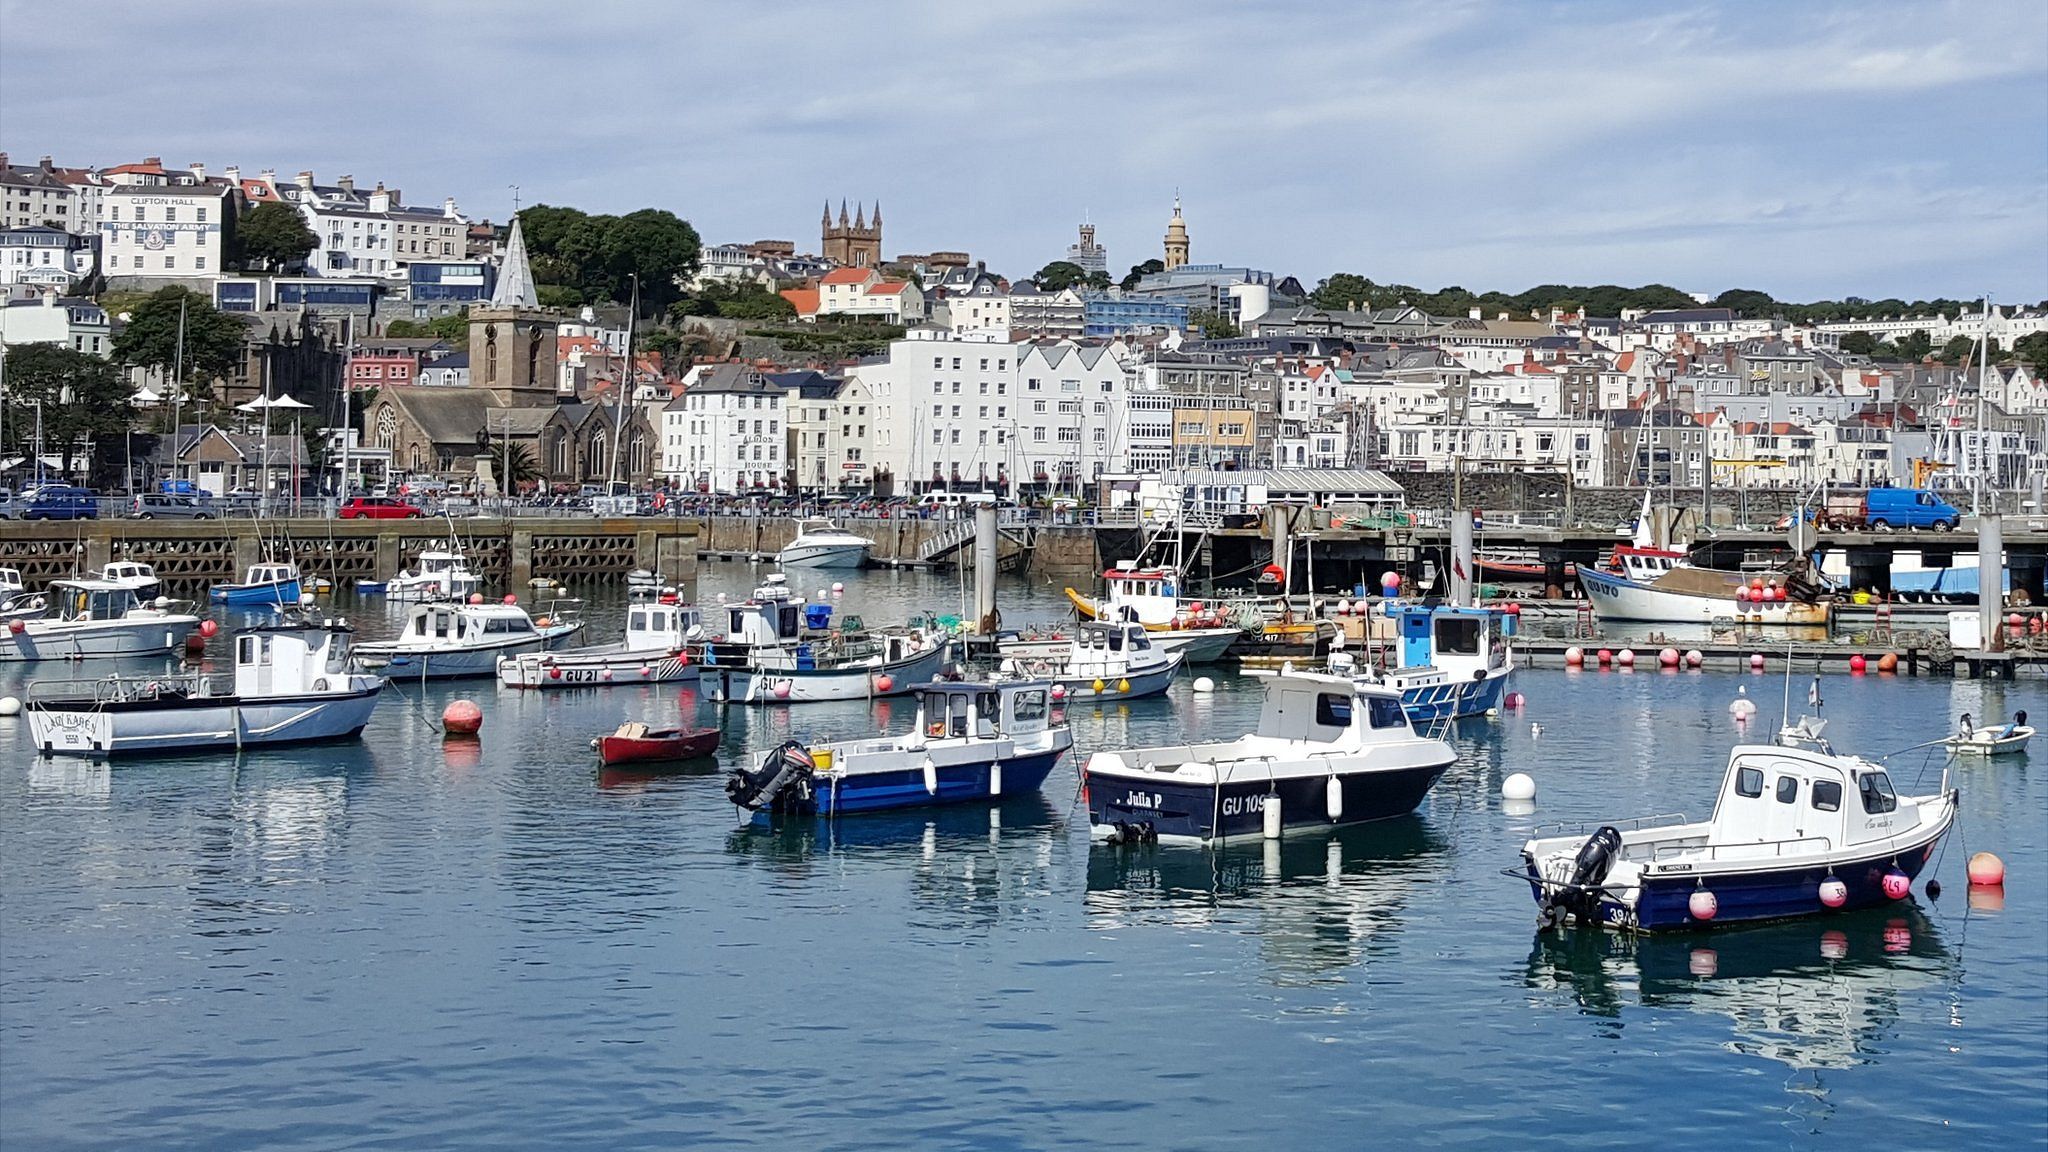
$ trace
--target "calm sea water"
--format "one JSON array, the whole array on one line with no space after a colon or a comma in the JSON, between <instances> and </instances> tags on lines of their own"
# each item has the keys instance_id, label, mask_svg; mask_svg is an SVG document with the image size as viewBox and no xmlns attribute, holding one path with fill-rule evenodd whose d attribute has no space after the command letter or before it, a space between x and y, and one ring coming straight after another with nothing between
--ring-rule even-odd
<instances>
[{"instance_id":1,"label":"calm sea water","mask_svg":"<svg viewBox=\"0 0 2048 1152\"><path fill-rule=\"evenodd\" d=\"M1228 852L1091 847L1070 763L1035 798L771 835L738 827L715 775L600 774L586 742L623 719L715 718L691 691L633 689L520 695L479 681L392 693L360 745L101 768L32 759L19 722L0 721L0 1143L9 1148L464 1148L1274 1146L2040 1147L2048 1129L2048 754L1958 768L1966 815L1933 872L1947 891L1874 913L1664 940L1538 936L1527 888L1497 875L1539 822L1707 809L1735 730L1725 710L1741 682L1769 708L1782 682L1700 674L1540 672L1519 675L1526 711L1462 726L1459 762L1414 819ZM1825 685L1837 742L1873 755L1936 737L1959 715L2048 709L2040 683L2007 686L1867 677ZM1257 685L1222 677L1218 692L1071 711L1079 749L1237 735L1255 719ZM755 757L780 739L901 729L906 702L726 713L725 759ZM954 578L880 573L854 578L844 605L877 623L961 605ZM482 743L445 746L427 720L458 695L484 703ZM2012 876L1998 897L1966 888L1968 852L2001 853ZM1058 615L1057 587L1005 587L1011 622ZM1539 781L1534 815L1504 813L1498 783L1517 769ZM707 567L702 595L745 594L749 568ZM1935 785L1942 766L1915 752L1895 761L1903 784ZM367 606L357 618L373 634L393 618Z\"/></svg>"}]
</instances>

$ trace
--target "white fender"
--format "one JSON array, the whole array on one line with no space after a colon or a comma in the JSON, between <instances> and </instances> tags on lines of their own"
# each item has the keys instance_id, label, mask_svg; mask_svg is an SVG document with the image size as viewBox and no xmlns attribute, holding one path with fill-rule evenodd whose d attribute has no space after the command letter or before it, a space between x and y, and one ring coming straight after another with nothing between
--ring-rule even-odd
<instances>
[{"instance_id":1,"label":"white fender","mask_svg":"<svg viewBox=\"0 0 2048 1152\"><path fill-rule=\"evenodd\" d=\"M938 782L936 766L928 756L923 763L923 775L924 785L929 795L937 796L938 788Z\"/></svg>"},{"instance_id":2,"label":"white fender","mask_svg":"<svg viewBox=\"0 0 2048 1152\"><path fill-rule=\"evenodd\" d=\"M1343 813L1343 790L1340 778L1333 773L1328 779L1326 785L1326 806L1329 819L1333 822L1341 820Z\"/></svg>"},{"instance_id":3,"label":"white fender","mask_svg":"<svg viewBox=\"0 0 2048 1152\"><path fill-rule=\"evenodd\" d=\"M989 786L989 793L991 797L1000 797L1002 793L1002 767L1000 763L994 763L990 765Z\"/></svg>"},{"instance_id":4,"label":"white fender","mask_svg":"<svg viewBox=\"0 0 2048 1152\"><path fill-rule=\"evenodd\" d=\"M1277 793L1270 793L1264 799L1262 814L1262 828L1264 839L1275 840L1280 839L1282 828L1281 800Z\"/></svg>"}]
</instances>

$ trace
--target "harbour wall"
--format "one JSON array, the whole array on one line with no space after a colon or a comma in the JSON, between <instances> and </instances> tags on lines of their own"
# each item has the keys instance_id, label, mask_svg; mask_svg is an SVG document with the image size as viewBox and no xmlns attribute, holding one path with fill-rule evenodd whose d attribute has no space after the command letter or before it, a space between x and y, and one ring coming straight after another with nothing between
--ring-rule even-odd
<instances>
[{"instance_id":1,"label":"harbour wall","mask_svg":"<svg viewBox=\"0 0 2048 1152\"><path fill-rule=\"evenodd\" d=\"M1090 580L1100 569L1096 529L1082 524L1023 525L1005 523L999 552L1006 567L1020 570L1028 576L1062 580ZM870 555L882 565L928 564L927 543L968 522L954 519L912 517L850 518L841 522L849 529L876 542ZM712 516L704 518L699 550L705 554L739 556L773 556L796 536L798 521L785 517ZM968 563L971 545L937 559L946 564Z\"/></svg>"}]
</instances>

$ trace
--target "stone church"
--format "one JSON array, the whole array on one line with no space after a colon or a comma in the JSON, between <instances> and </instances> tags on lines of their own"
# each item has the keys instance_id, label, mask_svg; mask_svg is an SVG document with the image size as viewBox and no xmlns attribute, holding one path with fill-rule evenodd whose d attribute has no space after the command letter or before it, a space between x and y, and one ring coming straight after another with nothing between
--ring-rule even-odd
<instances>
[{"instance_id":1,"label":"stone church","mask_svg":"<svg viewBox=\"0 0 2048 1152\"><path fill-rule=\"evenodd\" d=\"M867 219L864 204L858 207L850 224L844 200L835 226L827 200L822 221L822 256L843 267L879 268L882 263L882 217L878 201L875 207L871 222Z\"/></svg>"}]
</instances>

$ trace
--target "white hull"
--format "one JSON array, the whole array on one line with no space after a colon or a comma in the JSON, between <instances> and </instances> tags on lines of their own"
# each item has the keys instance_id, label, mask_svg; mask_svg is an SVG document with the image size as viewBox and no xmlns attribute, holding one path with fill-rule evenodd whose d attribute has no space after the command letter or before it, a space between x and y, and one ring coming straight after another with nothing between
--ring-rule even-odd
<instances>
[{"instance_id":1,"label":"white hull","mask_svg":"<svg viewBox=\"0 0 2048 1152\"><path fill-rule=\"evenodd\" d=\"M515 640L476 645L409 648L395 648L389 645L360 645L356 651L364 662L392 680L442 679L491 676L496 673L499 658L555 649L582 628L580 621L523 636Z\"/></svg>"},{"instance_id":2,"label":"white hull","mask_svg":"<svg viewBox=\"0 0 2048 1152\"><path fill-rule=\"evenodd\" d=\"M1990 731L1980 731L1967 738L1954 737L1945 742L1946 747L1955 754L1969 756L1991 756L2014 755L2024 753L2034 732L2033 727L2023 727L2005 735L1995 735Z\"/></svg>"},{"instance_id":3,"label":"white hull","mask_svg":"<svg viewBox=\"0 0 2048 1152\"><path fill-rule=\"evenodd\" d=\"M919 684L932 680L943 666L947 645L941 644L916 656L888 663L878 657L855 665L819 670L729 668L711 667L700 670L701 680L712 699L722 703L773 705L814 702L860 700L905 694ZM879 690L875 681L886 675L891 682L887 691Z\"/></svg>"},{"instance_id":4,"label":"white hull","mask_svg":"<svg viewBox=\"0 0 2048 1152\"><path fill-rule=\"evenodd\" d=\"M108 756L137 753L233 749L354 738L368 724L382 685L365 693L310 695L246 702L234 697L168 707L67 708L34 706L27 712L34 748L46 755Z\"/></svg>"},{"instance_id":5,"label":"white hull","mask_svg":"<svg viewBox=\"0 0 2048 1152\"><path fill-rule=\"evenodd\" d=\"M1244 634L1234 627L1148 632L1147 637L1153 647L1161 652L1182 654L1186 663L1213 663L1221 660L1231 645ZM1022 659L1064 659L1071 645L1068 639L1034 638L1018 638L1002 641L998 648L1003 657Z\"/></svg>"},{"instance_id":6,"label":"white hull","mask_svg":"<svg viewBox=\"0 0 2048 1152\"><path fill-rule=\"evenodd\" d=\"M155 618L90 621L25 620L22 632L0 631L0 661L12 660L77 659L160 655L175 652L199 620L188 615L167 615Z\"/></svg>"},{"instance_id":7,"label":"white hull","mask_svg":"<svg viewBox=\"0 0 2048 1152\"><path fill-rule=\"evenodd\" d=\"M507 687L538 689L581 688L693 682L699 679L699 667L680 653L663 653L613 648L556 653L532 653L498 659L496 667L499 681Z\"/></svg>"},{"instance_id":8,"label":"white hull","mask_svg":"<svg viewBox=\"0 0 2048 1152\"><path fill-rule=\"evenodd\" d=\"M777 563L784 566L800 565L808 567L834 569L851 569L863 567L868 557L870 544L862 543L826 543L816 544L794 543L777 554Z\"/></svg>"},{"instance_id":9,"label":"white hull","mask_svg":"<svg viewBox=\"0 0 2048 1152\"><path fill-rule=\"evenodd\" d=\"M1739 618L1752 624L1813 626L1827 624L1827 606L1786 601L1763 603L1738 601L1734 598L1665 591L1608 573L1594 573L1581 569L1578 576L1595 616L1602 620L1653 623L1711 623L1716 620Z\"/></svg>"}]
</instances>

